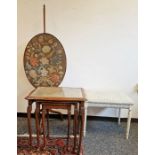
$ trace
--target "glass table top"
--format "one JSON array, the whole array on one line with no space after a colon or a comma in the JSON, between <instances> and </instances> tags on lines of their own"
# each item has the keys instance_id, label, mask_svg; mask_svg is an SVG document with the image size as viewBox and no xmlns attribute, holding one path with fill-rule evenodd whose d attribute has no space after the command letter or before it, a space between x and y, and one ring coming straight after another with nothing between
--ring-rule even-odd
<instances>
[{"instance_id":1,"label":"glass table top","mask_svg":"<svg viewBox=\"0 0 155 155\"><path fill-rule=\"evenodd\" d=\"M75 101L73 100L85 101L84 92L83 94L83 89L81 88L76 88L60 87L39 87L35 89L25 98L29 100L30 99L36 99L40 100L44 99L49 100L70 100Z\"/></svg>"}]
</instances>

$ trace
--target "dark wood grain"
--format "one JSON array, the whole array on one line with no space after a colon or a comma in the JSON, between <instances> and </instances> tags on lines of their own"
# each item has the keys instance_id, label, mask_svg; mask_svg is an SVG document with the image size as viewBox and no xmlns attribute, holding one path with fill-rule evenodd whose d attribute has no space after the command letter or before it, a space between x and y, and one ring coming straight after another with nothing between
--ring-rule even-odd
<instances>
[{"instance_id":1,"label":"dark wood grain","mask_svg":"<svg viewBox=\"0 0 155 155\"><path fill-rule=\"evenodd\" d=\"M40 144L40 136L41 132L39 114L40 116L40 105L42 105L42 120L43 140L43 147L46 147L46 144L47 138L51 138L49 136L49 122L48 118L49 112L53 110L54 109L63 109L67 110L68 119L68 126L67 124L68 129L66 135L67 133L67 149L68 149L70 138L71 117L71 108L73 104L74 110L74 116L73 127L74 143L73 152L79 155L81 150L81 147L83 139L84 119L84 103L85 99L82 92L82 97L78 98L71 97L69 98L66 97L60 98L52 96L53 97L47 98L45 95L46 99L45 100L36 98L32 96L32 92L33 94L36 90L36 89L32 91L26 98L28 101L27 115L28 119L29 138L30 142L30 147L32 144L32 138L31 123L31 119L32 103L35 102L36 104L35 116L36 120L36 124L37 140L37 147L41 147ZM46 131L45 125L46 115L47 117L47 129ZM77 137L78 133L80 135ZM83 90L81 89L80 89L81 91Z\"/></svg>"}]
</instances>

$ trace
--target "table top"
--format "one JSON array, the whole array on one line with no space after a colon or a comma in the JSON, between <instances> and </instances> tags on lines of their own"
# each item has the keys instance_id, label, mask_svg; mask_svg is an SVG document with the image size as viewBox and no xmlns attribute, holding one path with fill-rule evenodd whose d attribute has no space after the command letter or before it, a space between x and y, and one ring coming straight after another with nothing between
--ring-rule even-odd
<instances>
[{"instance_id":1,"label":"table top","mask_svg":"<svg viewBox=\"0 0 155 155\"><path fill-rule=\"evenodd\" d=\"M119 104L129 104L131 105L135 103L133 101L130 97L124 93L115 91L106 91L101 92L97 91L99 92L89 91L85 91L85 95L87 99L87 102L90 103L101 103L116 104L116 103Z\"/></svg>"},{"instance_id":2,"label":"table top","mask_svg":"<svg viewBox=\"0 0 155 155\"><path fill-rule=\"evenodd\" d=\"M49 100L60 101L84 101L86 100L84 95L83 90L82 88L76 88L60 87L39 87L35 89L24 99L31 100L47 100L51 101Z\"/></svg>"}]
</instances>

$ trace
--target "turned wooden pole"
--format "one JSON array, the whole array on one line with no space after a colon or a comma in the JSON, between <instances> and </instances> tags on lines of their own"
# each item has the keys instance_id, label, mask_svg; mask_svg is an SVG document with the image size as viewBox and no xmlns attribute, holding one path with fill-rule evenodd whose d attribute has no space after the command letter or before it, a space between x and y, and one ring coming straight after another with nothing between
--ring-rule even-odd
<instances>
[{"instance_id":1,"label":"turned wooden pole","mask_svg":"<svg viewBox=\"0 0 155 155\"><path fill-rule=\"evenodd\" d=\"M46 32L46 12L45 3L43 6L43 28L45 34Z\"/></svg>"}]
</instances>

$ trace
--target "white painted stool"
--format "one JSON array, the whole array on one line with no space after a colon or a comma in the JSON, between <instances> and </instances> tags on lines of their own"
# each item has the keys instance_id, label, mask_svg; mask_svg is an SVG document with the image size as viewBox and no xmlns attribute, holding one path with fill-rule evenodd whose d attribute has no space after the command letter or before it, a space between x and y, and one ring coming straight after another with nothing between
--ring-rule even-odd
<instances>
[{"instance_id":1,"label":"white painted stool","mask_svg":"<svg viewBox=\"0 0 155 155\"><path fill-rule=\"evenodd\" d=\"M84 131L84 135L86 134L86 130L87 116L87 107L96 107L113 108L117 108L119 109L118 116L118 124L120 124L121 117L121 109L128 109L128 117L127 122L126 135L126 139L128 139L129 133L130 128L131 116L132 107L134 103L131 98L129 98L126 94L118 92L99 92L85 91L85 96L87 100L87 102L85 104L85 120Z\"/></svg>"}]
</instances>

